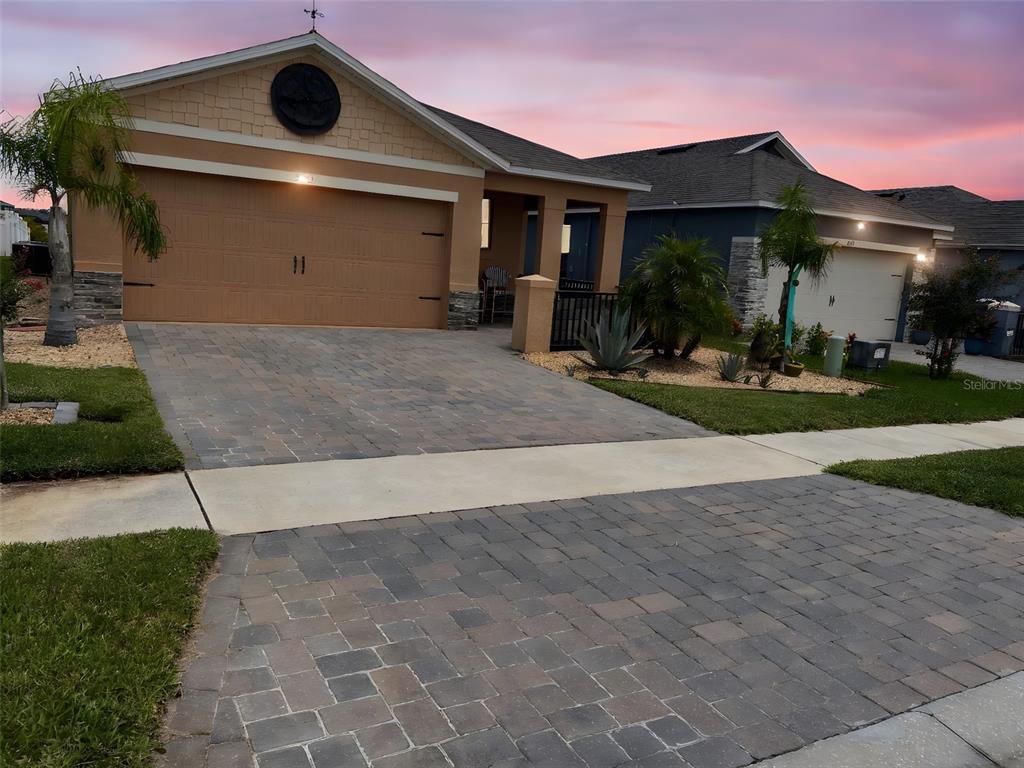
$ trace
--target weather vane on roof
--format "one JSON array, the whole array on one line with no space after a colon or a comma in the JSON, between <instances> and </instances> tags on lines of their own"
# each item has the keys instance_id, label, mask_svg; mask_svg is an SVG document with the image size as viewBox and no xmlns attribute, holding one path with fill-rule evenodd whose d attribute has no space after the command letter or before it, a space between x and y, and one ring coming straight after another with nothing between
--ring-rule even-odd
<instances>
[{"instance_id":1,"label":"weather vane on roof","mask_svg":"<svg viewBox=\"0 0 1024 768\"><path fill-rule=\"evenodd\" d=\"M304 9L304 13L310 16L312 21L312 28L309 32L316 32L316 19L325 15L316 8L316 2L314 0L311 9Z\"/></svg>"}]
</instances>

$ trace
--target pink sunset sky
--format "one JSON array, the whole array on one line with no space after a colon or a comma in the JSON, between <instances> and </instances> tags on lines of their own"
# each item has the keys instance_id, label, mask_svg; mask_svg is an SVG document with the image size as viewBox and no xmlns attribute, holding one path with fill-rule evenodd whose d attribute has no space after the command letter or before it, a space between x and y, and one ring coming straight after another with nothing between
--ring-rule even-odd
<instances>
[{"instance_id":1,"label":"pink sunset sky","mask_svg":"<svg viewBox=\"0 0 1024 768\"><path fill-rule=\"evenodd\" d=\"M348 2L321 0L320 32L417 98L582 157L586 156L778 129L822 172L864 188L954 184L996 199L1024 197L1024 3L1014 2L650 2ZM78 66L88 75L114 76L306 32L310 23L301 12L310 2L20 2L0 2L3 110L25 115L53 79ZM0 195L11 202L17 195L3 182Z\"/></svg>"}]
</instances>

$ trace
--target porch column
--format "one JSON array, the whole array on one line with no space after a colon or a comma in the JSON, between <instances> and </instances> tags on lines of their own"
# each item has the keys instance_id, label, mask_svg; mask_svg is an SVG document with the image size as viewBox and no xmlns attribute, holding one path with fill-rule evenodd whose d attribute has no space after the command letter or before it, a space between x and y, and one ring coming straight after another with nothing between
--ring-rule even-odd
<instances>
[{"instance_id":1,"label":"porch column","mask_svg":"<svg viewBox=\"0 0 1024 768\"><path fill-rule=\"evenodd\" d=\"M595 290L599 292L614 292L620 281L626 213L625 205L617 205L601 204L599 208L597 263L595 267Z\"/></svg>"},{"instance_id":2,"label":"porch column","mask_svg":"<svg viewBox=\"0 0 1024 768\"><path fill-rule=\"evenodd\" d=\"M555 289L557 282L537 274L516 278L516 299L514 309L512 335L512 348L525 353L550 351L550 345Z\"/></svg>"},{"instance_id":3,"label":"porch column","mask_svg":"<svg viewBox=\"0 0 1024 768\"><path fill-rule=\"evenodd\" d=\"M441 319L441 328L447 326L448 330L463 329L475 329L478 321L479 301L480 246L481 202L483 195L483 180L479 179L479 184L460 192L460 199L452 205L450 211L450 237L448 301L447 311Z\"/></svg>"},{"instance_id":4,"label":"porch column","mask_svg":"<svg viewBox=\"0 0 1024 768\"><path fill-rule=\"evenodd\" d=\"M557 283L560 277L561 261L561 235L565 217L566 197L546 196L538 200L537 249L537 254L535 272Z\"/></svg>"}]
</instances>

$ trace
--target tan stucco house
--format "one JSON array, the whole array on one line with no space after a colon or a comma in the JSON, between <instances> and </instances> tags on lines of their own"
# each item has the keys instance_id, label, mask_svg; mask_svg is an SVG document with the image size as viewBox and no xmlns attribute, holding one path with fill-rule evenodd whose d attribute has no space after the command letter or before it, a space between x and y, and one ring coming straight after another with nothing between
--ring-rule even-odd
<instances>
[{"instance_id":1,"label":"tan stucco house","mask_svg":"<svg viewBox=\"0 0 1024 768\"><path fill-rule=\"evenodd\" d=\"M140 320L461 328L476 324L480 277L487 265L498 264L514 276L523 272L527 212L538 211L539 225L533 272L558 282L565 207L597 208L600 220L595 289L611 290L618 282L628 192L649 190L648 185L552 149L419 102L315 32L274 42L115 78L107 82L126 96L134 117L128 161L143 188L157 200L169 241L169 250L153 263L126 246L115 222L71 200L73 252L80 293L95 307L117 308L123 295L123 319Z\"/></svg>"}]
</instances>

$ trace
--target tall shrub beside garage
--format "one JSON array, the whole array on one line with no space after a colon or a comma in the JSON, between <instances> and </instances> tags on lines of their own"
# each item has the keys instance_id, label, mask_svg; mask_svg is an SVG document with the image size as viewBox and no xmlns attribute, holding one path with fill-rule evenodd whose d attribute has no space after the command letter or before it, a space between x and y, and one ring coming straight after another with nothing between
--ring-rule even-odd
<instances>
[{"instance_id":1,"label":"tall shrub beside garage","mask_svg":"<svg viewBox=\"0 0 1024 768\"><path fill-rule=\"evenodd\" d=\"M12 118L0 126L0 169L15 182L24 197L31 199L45 193L50 199L49 249L53 266L49 314L44 345L63 346L77 343L74 315L73 263L70 249L67 214L62 206L70 193L79 197L88 208L106 210L119 220L128 241L153 260L167 247L156 203L151 197L138 191L135 177L120 160L128 145L131 114L124 97L97 79L85 78L80 72L72 72L66 83L58 79L40 99L39 106L28 118Z\"/></svg>"}]
</instances>

